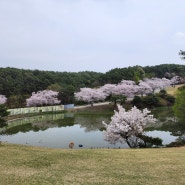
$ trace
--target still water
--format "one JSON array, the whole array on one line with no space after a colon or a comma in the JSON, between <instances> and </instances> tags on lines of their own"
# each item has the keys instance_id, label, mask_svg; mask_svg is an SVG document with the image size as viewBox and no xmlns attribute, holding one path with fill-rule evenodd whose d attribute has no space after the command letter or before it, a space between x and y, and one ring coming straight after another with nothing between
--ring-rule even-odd
<instances>
[{"instance_id":1,"label":"still water","mask_svg":"<svg viewBox=\"0 0 185 185\"><path fill-rule=\"evenodd\" d=\"M79 148L79 145L83 145L82 149L83 148L128 148L128 144L120 144L112 145L105 141L103 136L102 127L103 129L102 121L109 122L111 117L111 113L101 112L97 113L89 113L84 114L80 113L56 114L48 114L31 117L9 121L7 126L0 130L2 134L1 133L0 140L4 142L36 146L48 147L53 148L68 148L68 144L71 142L74 142L74 148ZM158 110L154 110L153 113L158 119L158 121L155 125L151 125L146 129L145 133L147 136L158 137L163 140L163 145L169 144L177 139L183 135L185 129L177 126L177 124L169 109L162 109Z\"/></svg>"}]
</instances>

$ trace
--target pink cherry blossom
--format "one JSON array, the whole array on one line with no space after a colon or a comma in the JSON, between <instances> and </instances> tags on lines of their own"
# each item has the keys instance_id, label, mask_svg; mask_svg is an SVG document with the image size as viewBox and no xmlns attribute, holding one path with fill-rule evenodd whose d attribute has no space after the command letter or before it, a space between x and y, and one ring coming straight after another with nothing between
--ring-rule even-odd
<instances>
[{"instance_id":1,"label":"pink cherry blossom","mask_svg":"<svg viewBox=\"0 0 185 185\"><path fill-rule=\"evenodd\" d=\"M83 101L89 103L93 104L91 103L95 102L102 101L106 98L106 94L100 89L85 88L81 88L80 91L80 92L75 93L75 98L78 100Z\"/></svg>"},{"instance_id":2,"label":"pink cherry blossom","mask_svg":"<svg viewBox=\"0 0 185 185\"><path fill-rule=\"evenodd\" d=\"M128 140L130 137L137 136L143 133L144 128L148 122L156 122L156 119L152 117L154 116L150 114L149 115L150 111L147 109L143 109L143 111L142 111L138 109L134 106L131 110L127 111L122 107L123 106L118 105L118 111L115 111L115 113L111 118L111 122L108 124L104 122L103 123L106 129L106 131L104 131L104 134L105 140L109 141L112 144L114 144L118 142L123 143L128 142Z\"/></svg>"},{"instance_id":3,"label":"pink cherry blossom","mask_svg":"<svg viewBox=\"0 0 185 185\"><path fill-rule=\"evenodd\" d=\"M171 82L169 79L163 78L150 78L152 79L145 78L143 81L147 83L151 88L154 94L154 92L157 92L169 86L170 86Z\"/></svg>"},{"instance_id":4,"label":"pink cherry blossom","mask_svg":"<svg viewBox=\"0 0 185 185\"><path fill-rule=\"evenodd\" d=\"M182 78L178 76L174 76L170 81L171 81L171 85L179 84L180 81L181 83Z\"/></svg>"},{"instance_id":5,"label":"pink cherry blossom","mask_svg":"<svg viewBox=\"0 0 185 185\"><path fill-rule=\"evenodd\" d=\"M0 95L0 104L5 104L7 100L6 96L4 95Z\"/></svg>"},{"instance_id":6,"label":"pink cherry blossom","mask_svg":"<svg viewBox=\"0 0 185 185\"><path fill-rule=\"evenodd\" d=\"M60 102L57 97L58 96L58 92L57 92L50 90L43 90L45 91L40 91L36 93L34 92L33 92L31 97L27 99L26 98L26 102L27 106L36 106L51 105L55 105L60 103Z\"/></svg>"},{"instance_id":7,"label":"pink cherry blossom","mask_svg":"<svg viewBox=\"0 0 185 185\"><path fill-rule=\"evenodd\" d=\"M100 89L100 90L108 96L112 94L113 94L114 90L116 86L115 84L106 84L98 89Z\"/></svg>"}]
</instances>

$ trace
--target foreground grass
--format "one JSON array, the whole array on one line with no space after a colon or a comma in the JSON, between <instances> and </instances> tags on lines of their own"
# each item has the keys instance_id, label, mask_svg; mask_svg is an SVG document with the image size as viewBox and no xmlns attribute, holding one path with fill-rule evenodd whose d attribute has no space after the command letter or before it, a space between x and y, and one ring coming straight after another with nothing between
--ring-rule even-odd
<instances>
[{"instance_id":1,"label":"foreground grass","mask_svg":"<svg viewBox=\"0 0 185 185\"><path fill-rule=\"evenodd\" d=\"M48 184L57 185L66 184L64 185L81 184L88 185L104 184L108 185L119 184L121 185L126 184L152 184L165 184L167 185L184 184L185 180L185 147L179 148L144 149L83 149L79 150L77 149L73 150L67 149L66 150L60 149L52 149L6 144L0 144L0 184L5 185L10 185L23 184L27 185L32 184L42 184L46 185Z\"/></svg>"}]
</instances>

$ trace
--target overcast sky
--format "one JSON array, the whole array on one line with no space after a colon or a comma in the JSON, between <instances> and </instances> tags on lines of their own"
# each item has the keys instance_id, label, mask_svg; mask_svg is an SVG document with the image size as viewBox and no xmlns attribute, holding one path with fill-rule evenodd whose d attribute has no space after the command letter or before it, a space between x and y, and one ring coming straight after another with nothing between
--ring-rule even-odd
<instances>
[{"instance_id":1,"label":"overcast sky","mask_svg":"<svg viewBox=\"0 0 185 185\"><path fill-rule=\"evenodd\" d=\"M12 67L28 69L34 69L54 71L64 71L71 72L86 71L106 72L114 68L120 68L137 65L146 66L150 66L162 64L185 64L185 61L181 60L178 54L179 50L185 50L185 0L0 0L0 67Z\"/></svg>"}]
</instances>

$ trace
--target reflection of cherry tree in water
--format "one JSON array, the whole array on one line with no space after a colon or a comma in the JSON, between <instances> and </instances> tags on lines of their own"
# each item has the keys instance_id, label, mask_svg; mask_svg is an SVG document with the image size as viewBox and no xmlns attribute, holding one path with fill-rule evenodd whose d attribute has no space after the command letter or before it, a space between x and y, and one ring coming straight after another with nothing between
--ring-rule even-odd
<instances>
[{"instance_id":1,"label":"reflection of cherry tree in water","mask_svg":"<svg viewBox=\"0 0 185 185\"><path fill-rule=\"evenodd\" d=\"M75 118L75 124L79 124L80 126L80 127L85 129L85 132L95 131L103 129L102 128L102 121L104 120L108 121L110 120L110 116L109 114L104 116L99 116L101 115L97 114L92 115L91 113L90 117L91 115L91 119L89 119L89 115L85 116L83 115L76 115Z\"/></svg>"},{"instance_id":2,"label":"reflection of cherry tree in water","mask_svg":"<svg viewBox=\"0 0 185 185\"><path fill-rule=\"evenodd\" d=\"M163 142L159 139L150 137L142 135L144 129L147 123L152 122L156 122L156 119L152 117L154 116L150 114L149 115L150 111L147 110L149 109L143 109L145 110L141 111L135 107L128 111L125 110L122 106L118 105L118 111L115 111L115 114L112 116L111 121L108 125L104 121L103 124L106 129L104 132L105 140L106 140L112 144L116 144L118 142L123 143L127 143L129 147L133 148L142 147L146 147L150 142L150 144L154 142L159 145Z\"/></svg>"}]
</instances>

